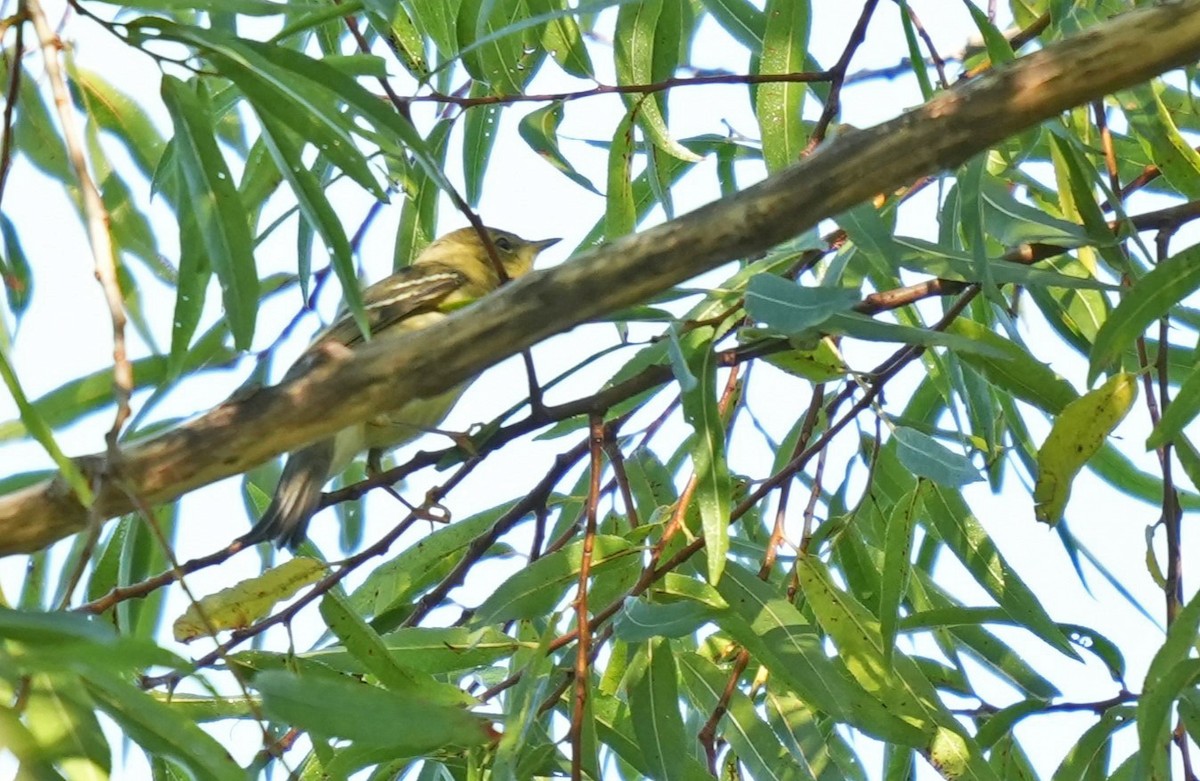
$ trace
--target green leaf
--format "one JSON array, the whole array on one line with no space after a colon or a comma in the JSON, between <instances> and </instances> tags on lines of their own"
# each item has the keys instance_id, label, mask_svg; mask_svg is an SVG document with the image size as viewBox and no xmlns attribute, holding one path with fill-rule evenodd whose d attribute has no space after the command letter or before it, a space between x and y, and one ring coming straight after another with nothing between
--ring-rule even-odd
<instances>
[{"instance_id":1,"label":"green leaf","mask_svg":"<svg viewBox=\"0 0 1200 781\"><path fill-rule=\"evenodd\" d=\"M1200 154L1180 132L1170 111L1162 100L1163 84L1155 81L1119 93L1118 98L1137 140L1171 186L1187 199L1200 198Z\"/></svg>"},{"instance_id":2,"label":"green leaf","mask_svg":"<svg viewBox=\"0 0 1200 781\"><path fill-rule=\"evenodd\" d=\"M9 308L18 323L32 299L32 276L30 264L21 243L15 227L7 215L0 214L0 235L3 239L4 255L0 263L0 271L3 275L3 284Z\"/></svg>"},{"instance_id":3,"label":"green leaf","mask_svg":"<svg viewBox=\"0 0 1200 781\"><path fill-rule=\"evenodd\" d=\"M986 531L970 511L966 503L957 491L934 485L925 498L924 505L937 532L946 545L971 573L979 584L1019 623L1047 643L1072 659L1080 659L1069 641L1048 615L1037 597L1024 583L1000 553Z\"/></svg>"},{"instance_id":4,"label":"green leaf","mask_svg":"<svg viewBox=\"0 0 1200 781\"><path fill-rule=\"evenodd\" d=\"M475 612L474 623L479 626L517 619L545 616L561 601L567 589L578 582L584 541L579 541L546 555L531 563L497 586ZM617 562L630 556L637 549L627 540L617 536L599 535L594 539L591 572L598 575Z\"/></svg>"},{"instance_id":5,"label":"green leaf","mask_svg":"<svg viewBox=\"0 0 1200 781\"><path fill-rule=\"evenodd\" d=\"M679 63L680 40L684 33L684 0L643 0L622 5L618 12L614 40L614 51L617 79L620 85L650 85L672 77ZM626 95L622 98L653 145L682 161L697 162L702 158L671 137L666 121L666 103L658 93L649 93L642 95Z\"/></svg>"},{"instance_id":6,"label":"green leaf","mask_svg":"<svg viewBox=\"0 0 1200 781\"><path fill-rule=\"evenodd\" d=\"M664 603L652 602L639 598L626 601L614 622L614 632L617 639L631 643L643 642L658 637L677 638L689 636L712 617L709 606L693 601L684 601Z\"/></svg>"},{"instance_id":7,"label":"green leaf","mask_svg":"<svg viewBox=\"0 0 1200 781\"><path fill-rule=\"evenodd\" d=\"M926 478L940 484L956 488L969 483L979 481L983 479L978 470L967 457L948 449L932 437L914 429L905 427L897 427L893 433L893 437L897 443L896 452L899 462L917 476Z\"/></svg>"},{"instance_id":8,"label":"green leaf","mask_svg":"<svg viewBox=\"0 0 1200 781\"><path fill-rule=\"evenodd\" d=\"M10 361L9 340L6 333L5 338L0 340L0 374L17 407L21 421L25 429L42 447L54 462L80 503L86 507L90 507L94 497L88 480L75 463L60 448L50 427L42 417L35 406L29 402Z\"/></svg>"},{"instance_id":9,"label":"green leaf","mask_svg":"<svg viewBox=\"0 0 1200 781\"><path fill-rule=\"evenodd\" d=\"M459 49L455 24L462 0L413 0L411 6L416 21L435 44L443 60L450 61L457 57Z\"/></svg>"},{"instance_id":10,"label":"green leaf","mask_svg":"<svg viewBox=\"0 0 1200 781\"><path fill-rule=\"evenodd\" d=\"M605 213L603 221L603 237L610 241L633 232L639 217L639 212L635 205L634 191L631 180L634 143L634 130L633 125L636 109L630 109L616 127L609 153L607 171L607 191ZM647 182L644 189L649 193L649 186Z\"/></svg>"},{"instance_id":11,"label":"green leaf","mask_svg":"<svg viewBox=\"0 0 1200 781\"><path fill-rule=\"evenodd\" d=\"M685 352L691 372L698 380L693 387L682 389L682 403L685 420L694 430L691 454L696 480L695 501L698 505L705 541L708 582L714 585L719 581L725 565L729 548L729 522L732 497L732 483L726 460L724 425L719 408L716 381L717 369L712 347L712 328L694 329L684 337L686 341Z\"/></svg>"},{"instance_id":12,"label":"green leaf","mask_svg":"<svg viewBox=\"0 0 1200 781\"><path fill-rule=\"evenodd\" d=\"M1184 429L1200 412L1200 364L1191 369L1170 404L1163 412L1159 422L1146 440L1146 449L1151 450L1173 441L1182 434Z\"/></svg>"},{"instance_id":13,"label":"green leaf","mask_svg":"<svg viewBox=\"0 0 1200 781\"><path fill-rule=\"evenodd\" d=\"M519 650L528 649L531 645L490 627L473 630L462 627L407 627L389 633L381 637L386 653L410 670L435 674L477 669L510 657ZM368 668L344 647L328 647L305 653L302 658L315 661L341 671L358 674L367 672ZM246 652L252 656L259 652Z\"/></svg>"},{"instance_id":14,"label":"green leaf","mask_svg":"<svg viewBox=\"0 0 1200 781\"><path fill-rule=\"evenodd\" d=\"M899 266L923 273L936 275L948 279L976 282L982 280L977 261L972 255L913 237L902 236L895 238L894 245L900 249L896 261ZM1083 276L1001 260L987 259L987 275L997 284L1013 284L1038 288L1044 287L1083 290L1117 290L1119 286L1104 282L1089 276Z\"/></svg>"},{"instance_id":15,"label":"green leaf","mask_svg":"<svg viewBox=\"0 0 1200 781\"><path fill-rule=\"evenodd\" d=\"M485 533L514 506L515 502L509 502L439 528L424 537L420 545L411 546L372 571L350 597L350 606L355 612L370 617L378 617L409 606L412 596L438 579L443 566L456 564L464 551L479 537Z\"/></svg>"},{"instance_id":16,"label":"green leaf","mask_svg":"<svg viewBox=\"0 0 1200 781\"><path fill-rule=\"evenodd\" d=\"M1024 401L1054 415L1080 396L1070 384L1060 377L1046 364L1035 359L1027 347L995 333L976 321L958 317L948 328L950 332L994 350L994 356L983 353L959 353L960 358L983 375L990 383Z\"/></svg>"},{"instance_id":17,"label":"green leaf","mask_svg":"<svg viewBox=\"0 0 1200 781\"><path fill-rule=\"evenodd\" d=\"M776 275L763 273L751 278L746 290L745 303L746 311L751 317L777 331L788 334L795 334L820 325L836 314L849 311L860 299L857 291L847 289L820 287L804 287Z\"/></svg>"},{"instance_id":18,"label":"green leaf","mask_svg":"<svg viewBox=\"0 0 1200 781\"><path fill-rule=\"evenodd\" d=\"M567 73L580 78L592 78L594 75L592 63L574 15L582 11L573 8L564 0L527 0L530 12L535 17L557 12L554 17L546 22L541 37L541 44Z\"/></svg>"},{"instance_id":19,"label":"green leaf","mask_svg":"<svg viewBox=\"0 0 1200 781\"><path fill-rule=\"evenodd\" d=\"M642 669L630 682L628 695L633 728L642 755L655 781L671 781L694 778L684 760L688 743L679 709L676 666L670 641L663 639L646 643L641 649Z\"/></svg>"},{"instance_id":20,"label":"green leaf","mask_svg":"<svg viewBox=\"0 0 1200 781\"><path fill-rule=\"evenodd\" d=\"M363 334L369 334L370 331L351 247L340 220L325 195L324 187L302 159L301 151L289 129L270 114L261 114L260 119L263 125L263 139L277 166L291 186L302 214L308 225L317 231L331 254L332 265L342 287L344 304L354 318Z\"/></svg>"},{"instance_id":21,"label":"green leaf","mask_svg":"<svg viewBox=\"0 0 1200 781\"><path fill-rule=\"evenodd\" d=\"M840 662L827 656L820 636L815 629L789 601L773 592L772 587L758 579L735 561L729 561L718 589L731 608L716 613L716 621L735 641L745 646L757 661L769 670L780 685L798 694L810 707L878 738L907 745L918 746L926 742L921 731L889 711L885 706L859 686Z\"/></svg>"},{"instance_id":22,"label":"green leaf","mask_svg":"<svg viewBox=\"0 0 1200 781\"><path fill-rule=\"evenodd\" d=\"M712 16L733 38L756 54L761 53L766 25L766 18L763 12L747 0L702 0L703 6Z\"/></svg>"},{"instance_id":23,"label":"green leaf","mask_svg":"<svg viewBox=\"0 0 1200 781\"><path fill-rule=\"evenodd\" d=\"M238 349L249 349L254 333L259 297L259 282L255 266L249 225L231 174L217 145L208 112L199 96L183 82L173 77L163 79L163 98L171 115L175 129L174 150L182 187L187 196L182 207L191 211L197 228L196 235L221 284L225 312Z\"/></svg>"},{"instance_id":24,"label":"green leaf","mask_svg":"<svg viewBox=\"0 0 1200 781\"><path fill-rule=\"evenodd\" d=\"M1073 746L1054 773L1052 781L1084 781L1091 778L1108 777L1112 748L1111 742L1115 732L1128 724L1129 719L1133 716L1133 709L1124 707L1105 709L1097 723L1088 728Z\"/></svg>"},{"instance_id":25,"label":"green leaf","mask_svg":"<svg viewBox=\"0 0 1200 781\"><path fill-rule=\"evenodd\" d=\"M381 638L351 606L343 594L332 591L325 594L320 604L321 614L330 630L342 643L345 649L389 690L416 697L426 702L448 705L469 705L475 700L456 686L437 681L430 677L416 674L398 661Z\"/></svg>"},{"instance_id":26,"label":"green leaf","mask_svg":"<svg viewBox=\"0 0 1200 781\"><path fill-rule=\"evenodd\" d=\"M262 694L264 711L273 718L319 735L345 738L359 745L385 748L394 755L411 755L444 750L468 748L490 742L491 735L485 720L459 708L433 703L407 693L388 691L349 678L332 679L295 675L283 672L264 672L254 678L254 687Z\"/></svg>"},{"instance_id":27,"label":"green leaf","mask_svg":"<svg viewBox=\"0 0 1200 781\"><path fill-rule=\"evenodd\" d=\"M804 82L762 83L756 87L754 102L762 141L763 155L769 172L774 173L798 161L807 141L807 132L803 124L801 113L807 86ZM804 70L809 43L811 13L809 0L768 0L764 9L765 23L762 39L762 54L757 71L761 76L797 73Z\"/></svg>"},{"instance_id":28,"label":"green leaf","mask_svg":"<svg viewBox=\"0 0 1200 781\"><path fill-rule=\"evenodd\" d=\"M729 744L739 762L745 764L752 778L773 781L800 781L813 778L811 771L798 763L759 715L751 698L738 688L730 689L727 701L724 697L730 673L719 668L710 661L694 653L680 653L677 658L682 679L690 700L701 713L714 713L721 704L726 710L719 724L720 734Z\"/></svg>"},{"instance_id":29,"label":"green leaf","mask_svg":"<svg viewBox=\"0 0 1200 781\"><path fill-rule=\"evenodd\" d=\"M1150 778L1153 770L1160 766L1171 728L1170 717L1176 699L1200 677L1200 660L1191 657L1200 623L1200 595L1196 595L1181 609L1168 630L1166 638L1149 665L1137 709L1137 725L1139 740L1138 764L1143 778Z\"/></svg>"},{"instance_id":30,"label":"green leaf","mask_svg":"<svg viewBox=\"0 0 1200 781\"><path fill-rule=\"evenodd\" d=\"M462 159L467 202L473 207L477 207L482 197L484 178L495 142L502 108L500 104L487 104L472 107L466 111L463 139ZM476 83L472 85L472 95L477 96L483 93L483 89Z\"/></svg>"},{"instance_id":31,"label":"green leaf","mask_svg":"<svg viewBox=\"0 0 1200 781\"><path fill-rule=\"evenodd\" d=\"M879 615L880 632L885 663L890 664L895 645L895 640L900 607L905 597L911 570L911 551L916 520L920 510L926 482L918 480L916 487L897 502L890 515L885 534L883 565L880 580Z\"/></svg>"},{"instance_id":32,"label":"green leaf","mask_svg":"<svg viewBox=\"0 0 1200 781\"><path fill-rule=\"evenodd\" d=\"M578 172L560 150L557 131L563 117L563 101L554 101L544 107L531 112L521 119L518 128L520 135L535 153L574 182L597 195L601 194L587 177ZM626 187L628 184L628 172L625 176Z\"/></svg>"},{"instance_id":33,"label":"green leaf","mask_svg":"<svg viewBox=\"0 0 1200 781\"><path fill-rule=\"evenodd\" d=\"M1121 302L1103 323L1095 337L1091 350L1088 381L1089 386L1103 370L1119 357L1124 350L1156 320L1168 314L1173 307L1200 287L1200 246L1193 246L1161 262L1123 294Z\"/></svg>"},{"instance_id":34,"label":"green leaf","mask_svg":"<svg viewBox=\"0 0 1200 781\"><path fill-rule=\"evenodd\" d=\"M241 781L245 778L245 771L237 765L223 746L191 720L114 674L94 669L80 679L98 708L104 711L121 729L123 733L152 753L165 755L182 763L198 779Z\"/></svg>"}]
</instances>

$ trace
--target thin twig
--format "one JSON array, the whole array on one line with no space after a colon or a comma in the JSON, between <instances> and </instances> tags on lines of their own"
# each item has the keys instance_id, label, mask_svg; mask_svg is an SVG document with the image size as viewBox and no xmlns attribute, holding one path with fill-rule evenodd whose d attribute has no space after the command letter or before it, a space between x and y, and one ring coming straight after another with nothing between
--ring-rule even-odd
<instances>
[{"instance_id":1,"label":"thin twig","mask_svg":"<svg viewBox=\"0 0 1200 781\"><path fill-rule=\"evenodd\" d=\"M110 463L115 464L119 459L118 437L124 424L131 414L129 406L133 388L133 369L126 352L124 303L117 277L115 252L109 231L109 216L89 171L82 134L71 101L59 58L62 42L52 30L39 0L26 0L25 7L41 43L44 64L62 126L64 141L71 164L79 181L84 211L97 277L104 291L110 312L113 335L114 387L117 410L113 424L106 437Z\"/></svg>"},{"instance_id":2,"label":"thin twig","mask_svg":"<svg viewBox=\"0 0 1200 781\"><path fill-rule=\"evenodd\" d=\"M589 420L590 444L590 477L586 511L586 522L578 581L578 590L575 605L578 634L574 672L575 694L571 716L569 737L572 750L571 763L571 776L573 781L583 781L583 735L590 683L591 631L588 609L588 586L597 527L597 509L602 469L602 457L607 433L602 416L593 414Z\"/></svg>"}]
</instances>

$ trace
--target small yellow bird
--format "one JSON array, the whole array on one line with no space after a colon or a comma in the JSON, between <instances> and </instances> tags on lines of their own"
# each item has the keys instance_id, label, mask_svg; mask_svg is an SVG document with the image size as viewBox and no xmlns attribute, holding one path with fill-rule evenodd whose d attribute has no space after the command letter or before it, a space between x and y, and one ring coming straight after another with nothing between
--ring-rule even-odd
<instances>
[{"instance_id":1,"label":"small yellow bird","mask_svg":"<svg viewBox=\"0 0 1200 781\"><path fill-rule=\"evenodd\" d=\"M358 453L368 449L372 454L403 445L440 424L469 382L434 397L412 400L400 408L339 431L333 438L316 442L290 454L270 504L261 519L240 541L245 545L271 540L279 547L297 548L303 541L309 519L317 509L325 482L341 472ZM472 226L451 232L430 244L411 265L367 288L362 295L371 336L400 334L428 327L455 310L497 289L502 282L478 232ZM517 278L529 272L537 255L561 239L529 241L507 231L487 228L489 236L508 278ZM332 342L353 348L364 342L360 328L347 311L318 336L287 373L286 379L303 374Z\"/></svg>"}]
</instances>

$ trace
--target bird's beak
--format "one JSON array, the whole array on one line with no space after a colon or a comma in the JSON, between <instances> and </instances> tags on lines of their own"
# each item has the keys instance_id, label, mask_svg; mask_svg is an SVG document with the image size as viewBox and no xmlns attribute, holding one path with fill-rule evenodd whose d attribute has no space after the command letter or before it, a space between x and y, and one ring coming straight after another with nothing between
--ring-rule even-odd
<instances>
[{"instance_id":1,"label":"bird's beak","mask_svg":"<svg viewBox=\"0 0 1200 781\"><path fill-rule=\"evenodd\" d=\"M551 238L542 240L529 242L536 250L539 253L552 246L558 243L563 239L560 238Z\"/></svg>"}]
</instances>

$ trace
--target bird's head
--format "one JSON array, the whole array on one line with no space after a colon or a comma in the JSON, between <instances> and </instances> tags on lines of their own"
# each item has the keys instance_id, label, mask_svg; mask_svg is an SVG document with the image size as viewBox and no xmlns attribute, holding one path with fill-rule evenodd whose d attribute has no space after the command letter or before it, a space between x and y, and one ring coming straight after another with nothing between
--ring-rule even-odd
<instances>
[{"instance_id":1,"label":"bird's head","mask_svg":"<svg viewBox=\"0 0 1200 781\"><path fill-rule=\"evenodd\" d=\"M450 266L462 272L476 285L486 290L493 289L499 285L499 280L486 246L474 227L465 227L446 234L429 245L417 259L416 263L438 263ZM530 271L537 256L544 250L560 241L560 239L528 240L507 231L491 228L485 228L508 278L513 279L521 277Z\"/></svg>"}]
</instances>

